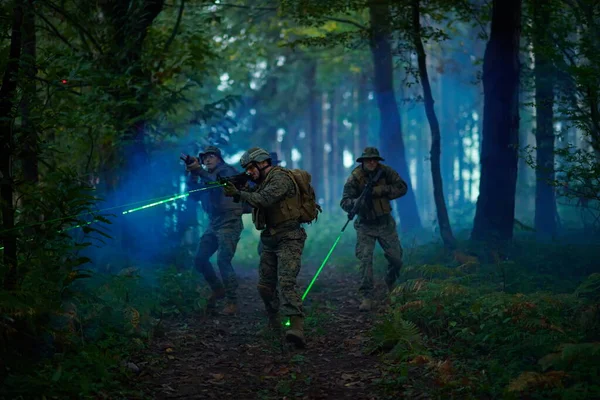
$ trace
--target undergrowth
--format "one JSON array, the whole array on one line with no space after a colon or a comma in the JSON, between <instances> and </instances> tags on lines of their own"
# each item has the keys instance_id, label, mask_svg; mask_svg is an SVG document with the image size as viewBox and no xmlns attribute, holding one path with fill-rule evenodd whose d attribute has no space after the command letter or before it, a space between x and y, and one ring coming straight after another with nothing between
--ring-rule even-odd
<instances>
[{"instance_id":1,"label":"undergrowth","mask_svg":"<svg viewBox=\"0 0 600 400\"><path fill-rule=\"evenodd\" d=\"M494 398L584 399L600 397L600 386L597 382L600 364L600 275L597 271L598 246L562 244L542 245L521 241L517 250L513 250L510 257L486 263L473 253L454 253L451 260L425 246L417 260L427 262L408 265L403 270L399 285L392 291L390 308L372 330L371 351L380 351L389 365L388 376L381 384L392 390L412 376L408 391L424 392L443 398Z\"/></svg>"}]
</instances>

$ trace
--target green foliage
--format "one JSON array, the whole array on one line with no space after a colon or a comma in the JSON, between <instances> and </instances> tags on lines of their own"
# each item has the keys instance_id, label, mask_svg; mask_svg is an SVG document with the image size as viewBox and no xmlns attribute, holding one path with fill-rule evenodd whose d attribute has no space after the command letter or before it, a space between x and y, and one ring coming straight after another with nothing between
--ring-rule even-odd
<instances>
[{"instance_id":1,"label":"green foliage","mask_svg":"<svg viewBox=\"0 0 600 400\"><path fill-rule=\"evenodd\" d=\"M597 303L600 302L600 273L593 273L576 289L575 294L577 297L586 299Z\"/></svg>"},{"instance_id":2,"label":"green foliage","mask_svg":"<svg viewBox=\"0 0 600 400\"><path fill-rule=\"evenodd\" d=\"M517 287L526 291L509 293L499 291L502 287L490 280L490 272L494 270L494 264L478 264L473 268L456 268L452 262L406 266L402 273L404 282L398 285L391 295L391 307L372 331L372 348L386 351L388 357L396 360L396 368L419 369L418 373L433 379L437 385L421 388L433 395L470 397L517 398L526 394L535 398L582 398L599 390L594 377L598 370L598 329L600 321L600 310L597 297L598 273L591 274L577 288L575 284L587 270L575 264L585 264L586 260L566 261L570 251L587 251L591 255L594 250L583 245L571 246L573 250L567 250L567 245L539 248L539 253L523 242L523 255L515 251L515 259L506 272L511 284L506 286L512 291L518 286L512 284L513 280L524 281ZM544 269L561 264L567 263L572 272L562 277L562 294L539 290ZM401 351L388 352L403 341L411 346L401 347ZM558 289L559 283L545 287ZM553 264L544 265L553 256Z\"/></svg>"},{"instance_id":3,"label":"green foliage","mask_svg":"<svg viewBox=\"0 0 600 400\"><path fill-rule=\"evenodd\" d=\"M420 331L416 324L411 321L403 319L401 313L397 312L389 316L377 325L371 333L372 341L371 352L378 350L386 350L388 356L394 359L405 360L420 354L424 351L423 343Z\"/></svg>"}]
</instances>

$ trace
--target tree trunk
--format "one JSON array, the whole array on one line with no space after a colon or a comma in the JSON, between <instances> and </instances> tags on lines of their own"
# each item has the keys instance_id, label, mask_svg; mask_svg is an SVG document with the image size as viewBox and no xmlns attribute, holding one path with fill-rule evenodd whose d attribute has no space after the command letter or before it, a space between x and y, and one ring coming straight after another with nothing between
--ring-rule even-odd
<instances>
[{"instance_id":1,"label":"tree trunk","mask_svg":"<svg viewBox=\"0 0 600 400\"><path fill-rule=\"evenodd\" d=\"M429 80L426 62L426 56L421 36L420 11L420 0L412 0L412 17L413 39L414 44L417 54L418 67L420 80L423 90L425 111L430 127L432 141L430 154L431 158L431 167L434 197L441 237L447 249L452 250L456 248L456 240L453 235L444 198L443 184L440 161L441 149L441 136L439 123L434 108L434 101Z\"/></svg>"},{"instance_id":2,"label":"tree trunk","mask_svg":"<svg viewBox=\"0 0 600 400\"><path fill-rule=\"evenodd\" d=\"M16 103L17 83L22 46L21 27L22 29L24 5L18 1L13 10L13 16L9 57L6 66L0 91L0 196L2 203L2 244L4 248L3 261L7 272L4 278L4 288L9 291L17 287L18 276L16 232L13 230L15 221L15 214L13 198L14 193L12 163L14 152L15 141L13 129L13 109Z\"/></svg>"},{"instance_id":3,"label":"tree trunk","mask_svg":"<svg viewBox=\"0 0 600 400\"><path fill-rule=\"evenodd\" d=\"M324 194L322 183L322 158L323 146L320 128L321 122L321 103L316 81L317 77L317 64L314 60L309 67L307 85L309 89L308 101L309 105L309 122L310 126L306 139L309 143L310 153L310 169L312 176L312 182L316 195L317 201L320 203L324 198Z\"/></svg>"},{"instance_id":4,"label":"tree trunk","mask_svg":"<svg viewBox=\"0 0 600 400\"><path fill-rule=\"evenodd\" d=\"M512 239L515 207L515 198L518 162L519 126L519 43L521 27L521 10L522 0L493 0L493 6L490 38L485 50L483 69L484 102L483 135L481 157L481 172L480 189L471 238L477 241L491 242L495 240L504 241Z\"/></svg>"},{"instance_id":5,"label":"tree trunk","mask_svg":"<svg viewBox=\"0 0 600 400\"><path fill-rule=\"evenodd\" d=\"M538 238L552 238L557 232L557 223L556 219L557 209L554 187L550 184L554 179L554 140L553 119L554 91L552 62L547 53L548 46L552 46L552 39L548 27L551 9L544 0L537 0L533 1L534 34L533 41L535 56L534 74L535 82L536 126L536 158L537 162L536 175L535 208L535 227Z\"/></svg>"},{"instance_id":6,"label":"tree trunk","mask_svg":"<svg viewBox=\"0 0 600 400\"><path fill-rule=\"evenodd\" d=\"M329 117L328 106L330 106L329 95L327 92L323 92L321 96L321 135L323 144L320 155L321 155L321 165L323 172L323 186L322 184L324 199L324 206L329 208L330 202L330 177L331 179L330 161L331 153L330 153L329 130L330 122Z\"/></svg>"},{"instance_id":7,"label":"tree trunk","mask_svg":"<svg viewBox=\"0 0 600 400\"><path fill-rule=\"evenodd\" d=\"M328 139L331 146L331 151L329 155L330 167L330 206L332 210L336 208L342 193L339 190L339 181L341 158L341 153L344 150L340 146L337 118L339 111L342 106L338 95L338 91L334 89L330 94L329 127Z\"/></svg>"},{"instance_id":8,"label":"tree trunk","mask_svg":"<svg viewBox=\"0 0 600 400\"><path fill-rule=\"evenodd\" d=\"M367 146L368 141L369 123L368 77L366 72L363 71L358 75L356 87L354 91L354 99L355 115L357 115L357 119L355 123L354 140L352 150L354 158L357 158Z\"/></svg>"},{"instance_id":9,"label":"tree trunk","mask_svg":"<svg viewBox=\"0 0 600 400\"><path fill-rule=\"evenodd\" d=\"M148 150L146 144L147 122L141 117L147 112L146 108L152 83L148 71L144 70L141 63L143 45L149 28L164 7L164 0L149 0L142 2L118 1L101 3L105 17L112 25L114 37L112 47L108 53L106 61L113 73L128 76L130 81L128 85L114 88L110 93L114 98L119 100L121 105L112 111L118 130L126 144L121 150L121 158L126 162L118 177L118 183L121 187L119 202L126 203L142 197L151 196L152 185L139 184L149 173ZM148 222L160 220L147 218L148 216L132 214L125 220L120 221L121 247L127 254L134 249L140 252L144 252L144 244L140 239L164 230L161 222L159 226Z\"/></svg>"},{"instance_id":10,"label":"tree trunk","mask_svg":"<svg viewBox=\"0 0 600 400\"><path fill-rule=\"evenodd\" d=\"M370 24L372 32L370 36L370 46L374 63L374 89L380 113L380 144L384 158L387 157L389 165L397 171L408 184L408 193L396 202L401 222L402 231L409 231L421 228L421 222L411 181L406 156L406 151L401 129L401 121L397 102L394 91L393 72L393 60L389 41L390 21L390 13L388 5L371 4L369 8L370 12Z\"/></svg>"},{"instance_id":11,"label":"tree trunk","mask_svg":"<svg viewBox=\"0 0 600 400\"><path fill-rule=\"evenodd\" d=\"M21 104L21 113L22 147L21 156L24 181L30 183L37 183L39 178L38 157L38 143L37 130L31 118L31 113L37 91L35 78L37 73L36 54L36 42L35 19L33 0L28 0L28 6L24 12L23 23L23 67L26 79L23 90L23 96Z\"/></svg>"}]
</instances>

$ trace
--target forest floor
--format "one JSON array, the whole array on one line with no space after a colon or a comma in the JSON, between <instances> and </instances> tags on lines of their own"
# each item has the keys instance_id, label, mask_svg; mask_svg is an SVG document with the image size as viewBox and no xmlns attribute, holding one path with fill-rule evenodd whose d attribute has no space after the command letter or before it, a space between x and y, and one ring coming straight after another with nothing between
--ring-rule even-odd
<instances>
[{"instance_id":1,"label":"forest floor","mask_svg":"<svg viewBox=\"0 0 600 400\"><path fill-rule=\"evenodd\" d=\"M236 316L199 316L170 321L166 324L164 336L155 340L151 348L136 361L141 370L135 383L148 397L159 399L385 399L398 398L401 387L384 390L378 383L386 374L386 369L377 356L369 353L367 349L368 333L376 318L377 309L369 313L359 312L356 293L357 276L334 271L322 273L305 302L306 319L305 323L306 349L297 349L285 342L285 338L262 336L257 333L267 324L264 309L256 289L257 271L241 271L239 278L240 313ZM299 278L299 287L306 288L314 270L303 269ZM380 309L384 306L381 300L377 303ZM385 293L380 286L377 292Z\"/></svg>"}]
</instances>

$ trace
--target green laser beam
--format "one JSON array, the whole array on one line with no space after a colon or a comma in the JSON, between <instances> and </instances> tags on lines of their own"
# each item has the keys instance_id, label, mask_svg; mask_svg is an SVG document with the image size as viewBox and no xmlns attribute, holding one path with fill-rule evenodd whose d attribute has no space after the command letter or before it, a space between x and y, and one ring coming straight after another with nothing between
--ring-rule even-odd
<instances>
[{"instance_id":1,"label":"green laser beam","mask_svg":"<svg viewBox=\"0 0 600 400\"><path fill-rule=\"evenodd\" d=\"M87 215L96 214L108 211L131 206L137 204L145 203L151 201L159 202L156 205L161 204L160 201L164 200L173 201L173 195L168 196L164 196L127 203L118 206L114 206L84 213L71 215L43 221L31 224L14 227L10 229L0 231L0 235L6 233L27 228L60 221L73 218L86 216ZM224 186L224 184L209 182L209 186L202 188L189 191L185 194L211 189L218 187Z\"/></svg>"},{"instance_id":2,"label":"green laser beam","mask_svg":"<svg viewBox=\"0 0 600 400\"><path fill-rule=\"evenodd\" d=\"M94 222L95 221L90 221L88 222L83 224L79 224L72 227L67 228L57 231L60 233L77 228L88 225ZM5 248L3 245L1 248L0 246L0 251L4 249ZM35 239L30 239L27 241L32 241Z\"/></svg>"},{"instance_id":3,"label":"green laser beam","mask_svg":"<svg viewBox=\"0 0 600 400\"><path fill-rule=\"evenodd\" d=\"M319 275L329 259L335 248L340 240L343 233L344 232L341 232L336 239L333 245L330 249L327 255L321 264L319 268L315 274L307 288L302 296L302 301L305 301L304 300L314 284Z\"/></svg>"},{"instance_id":4,"label":"green laser beam","mask_svg":"<svg viewBox=\"0 0 600 400\"><path fill-rule=\"evenodd\" d=\"M183 194L171 197L170 198L155 202L139 207L128 210L122 212L123 215L131 213L156 206L162 204L173 201L183 198L187 197L191 193L197 192L210 189L221 186L223 186L226 184L220 184L198 189L193 190Z\"/></svg>"},{"instance_id":5,"label":"green laser beam","mask_svg":"<svg viewBox=\"0 0 600 400\"><path fill-rule=\"evenodd\" d=\"M180 195L174 196L139 207L135 208L122 212L122 215L128 214L133 212L138 211L152 207L172 201L174 201L188 196L192 193L212 189L218 187L225 186L225 184L211 184L211 186L201 188L192 190L186 193ZM19 229L23 229L27 227L39 225L46 223L52 222L63 219L69 218L71 217L67 217L59 219L51 220L38 223L27 226L23 226L16 228L10 230ZM78 225L61 230L58 232L65 232L63 231L74 229L82 226L91 224L94 220L85 224ZM133 204L139 203L141 202L136 202L117 207L113 207L110 209L119 208ZM81 216L91 214L91 212L89 213L81 214ZM0 233L7 232L11 230L1 231ZM0 247L0 251L4 249L4 247ZM107 209L97 211L106 211Z\"/></svg>"},{"instance_id":6,"label":"green laser beam","mask_svg":"<svg viewBox=\"0 0 600 400\"><path fill-rule=\"evenodd\" d=\"M319 275L326 264L330 257L340 240L345 230L349 223L353 219L348 218L341 231L334 242L325 258L318 269L301 298L303 302L304 301ZM290 320L288 318L284 325L289 326L291 325Z\"/></svg>"}]
</instances>

